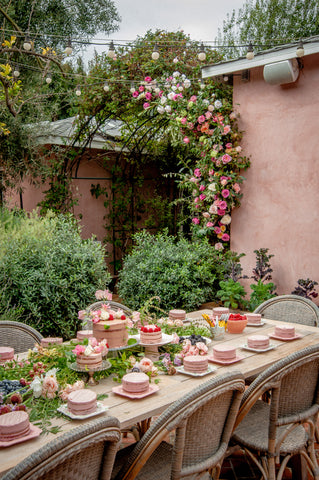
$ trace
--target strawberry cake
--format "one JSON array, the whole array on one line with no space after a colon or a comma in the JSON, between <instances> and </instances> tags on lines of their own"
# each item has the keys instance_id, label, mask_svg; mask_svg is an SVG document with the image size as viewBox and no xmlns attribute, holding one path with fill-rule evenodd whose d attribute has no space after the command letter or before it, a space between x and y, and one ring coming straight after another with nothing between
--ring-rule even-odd
<instances>
[{"instance_id":1,"label":"strawberry cake","mask_svg":"<svg viewBox=\"0 0 319 480\"><path fill-rule=\"evenodd\" d=\"M127 374L123 376L122 381L122 388L124 392L131 394L140 394L149 391L149 376L142 372L133 372Z\"/></svg>"},{"instance_id":2,"label":"strawberry cake","mask_svg":"<svg viewBox=\"0 0 319 480\"><path fill-rule=\"evenodd\" d=\"M261 350L267 349L269 346L269 337L265 335L255 335L247 337L247 346L254 349Z\"/></svg>"},{"instance_id":3,"label":"strawberry cake","mask_svg":"<svg viewBox=\"0 0 319 480\"><path fill-rule=\"evenodd\" d=\"M219 361L226 362L231 361L236 359L236 348L231 346L225 345L217 345L213 347L213 355L215 359Z\"/></svg>"},{"instance_id":4,"label":"strawberry cake","mask_svg":"<svg viewBox=\"0 0 319 480\"><path fill-rule=\"evenodd\" d=\"M8 442L13 441L21 437L27 436L30 432L30 425L29 418L28 414L24 411L14 411L0 416L0 442Z\"/></svg>"},{"instance_id":5,"label":"strawberry cake","mask_svg":"<svg viewBox=\"0 0 319 480\"><path fill-rule=\"evenodd\" d=\"M0 364L5 362L8 361L13 360L14 356L14 348L10 347L0 347Z\"/></svg>"},{"instance_id":6,"label":"strawberry cake","mask_svg":"<svg viewBox=\"0 0 319 480\"><path fill-rule=\"evenodd\" d=\"M174 309L169 311L169 320L176 321L176 320L183 321L186 319L186 311L184 310L178 309Z\"/></svg>"},{"instance_id":7,"label":"strawberry cake","mask_svg":"<svg viewBox=\"0 0 319 480\"><path fill-rule=\"evenodd\" d=\"M77 355L76 359L76 363L78 367L85 369L93 369L100 368L102 365L102 354L100 353L94 353L94 352L87 355L83 354L79 355Z\"/></svg>"},{"instance_id":8,"label":"strawberry cake","mask_svg":"<svg viewBox=\"0 0 319 480\"><path fill-rule=\"evenodd\" d=\"M249 324L256 325L260 325L261 323L261 314L251 313L247 313L246 315L248 323Z\"/></svg>"},{"instance_id":9,"label":"strawberry cake","mask_svg":"<svg viewBox=\"0 0 319 480\"><path fill-rule=\"evenodd\" d=\"M274 331L275 336L280 337L287 338L287 339L296 337L295 336L295 327L286 325L282 325L284 326L276 326L275 329L275 333Z\"/></svg>"},{"instance_id":10,"label":"strawberry cake","mask_svg":"<svg viewBox=\"0 0 319 480\"><path fill-rule=\"evenodd\" d=\"M93 330L79 330L81 331L77 331L77 339L82 341L83 340L87 338L89 338L93 337Z\"/></svg>"},{"instance_id":11,"label":"strawberry cake","mask_svg":"<svg viewBox=\"0 0 319 480\"><path fill-rule=\"evenodd\" d=\"M162 333L161 328L157 325L145 325L147 326L142 326L140 330L140 340L142 344L157 344L161 342L162 340Z\"/></svg>"},{"instance_id":12,"label":"strawberry cake","mask_svg":"<svg viewBox=\"0 0 319 480\"><path fill-rule=\"evenodd\" d=\"M185 373L186 372L187 372L195 374L199 374L207 372L208 366L208 357L206 356L196 355L194 356L191 355L184 357L183 364Z\"/></svg>"},{"instance_id":13,"label":"strawberry cake","mask_svg":"<svg viewBox=\"0 0 319 480\"><path fill-rule=\"evenodd\" d=\"M97 396L95 392L91 390L87 389L76 390L71 392L68 396L67 406L70 413L77 415L87 415L95 412L97 408Z\"/></svg>"},{"instance_id":14,"label":"strawberry cake","mask_svg":"<svg viewBox=\"0 0 319 480\"><path fill-rule=\"evenodd\" d=\"M46 347L50 346L51 345L58 344L62 344L63 342L63 338L59 337L46 337L41 339L41 346Z\"/></svg>"}]
</instances>

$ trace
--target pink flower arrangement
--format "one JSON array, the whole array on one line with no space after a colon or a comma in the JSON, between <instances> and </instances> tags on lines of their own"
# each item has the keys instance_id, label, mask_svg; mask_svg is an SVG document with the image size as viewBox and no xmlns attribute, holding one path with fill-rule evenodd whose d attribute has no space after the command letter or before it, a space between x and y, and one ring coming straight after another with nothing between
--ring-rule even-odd
<instances>
[{"instance_id":1,"label":"pink flower arrangement","mask_svg":"<svg viewBox=\"0 0 319 480\"><path fill-rule=\"evenodd\" d=\"M97 300L112 300L112 293L107 289L105 290L98 290L95 292L95 296Z\"/></svg>"},{"instance_id":2,"label":"pink flower arrangement","mask_svg":"<svg viewBox=\"0 0 319 480\"><path fill-rule=\"evenodd\" d=\"M85 356L90 356L91 354L100 353L103 355L101 356L106 356L108 352L108 345L105 339L100 342L97 341L95 337L90 337L88 340L88 345L86 345L78 344L72 351L76 356L87 355Z\"/></svg>"},{"instance_id":3,"label":"pink flower arrangement","mask_svg":"<svg viewBox=\"0 0 319 480\"><path fill-rule=\"evenodd\" d=\"M66 385L64 389L60 390L59 395L59 396L63 401L67 401L69 394L73 391L83 389L85 388L85 385L83 381L81 380L77 381L73 384L74 385L68 384Z\"/></svg>"}]
</instances>

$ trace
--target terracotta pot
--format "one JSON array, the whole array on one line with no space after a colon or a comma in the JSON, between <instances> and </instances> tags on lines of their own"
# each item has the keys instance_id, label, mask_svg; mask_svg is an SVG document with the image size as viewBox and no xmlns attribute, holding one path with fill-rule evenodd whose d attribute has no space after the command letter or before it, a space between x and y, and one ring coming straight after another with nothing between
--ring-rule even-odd
<instances>
[{"instance_id":1,"label":"terracotta pot","mask_svg":"<svg viewBox=\"0 0 319 480\"><path fill-rule=\"evenodd\" d=\"M230 333L242 333L246 326L248 321L247 319L242 319L244 320L228 320L227 325L227 332Z\"/></svg>"}]
</instances>

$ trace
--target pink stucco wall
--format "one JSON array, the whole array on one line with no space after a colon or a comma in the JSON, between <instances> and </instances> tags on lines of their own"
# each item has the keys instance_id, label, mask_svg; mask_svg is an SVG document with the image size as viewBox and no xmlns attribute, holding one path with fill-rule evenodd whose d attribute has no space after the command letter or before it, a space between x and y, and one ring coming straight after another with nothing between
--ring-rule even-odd
<instances>
[{"instance_id":1,"label":"pink stucco wall","mask_svg":"<svg viewBox=\"0 0 319 480\"><path fill-rule=\"evenodd\" d=\"M244 84L238 76L234 77L234 105L240 114L239 127L245 132L242 144L245 154L251 158L251 168L244 173L246 180L242 188L243 194L242 205L232 214L231 235L231 249L246 254L241 261L245 274L250 275L255 264L254 249L269 248L269 252L276 256L270 261L273 268L273 281L277 286L277 294L291 293L300 278L309 278L319 282L319 214L319 177L318 173L319 141L319 54L307 56L303 59L304 65L296 82L282 86L269 85L263 80L263 67L254 68L250 72L250 81ZM245 281L249 293L249 285L250 281Z\"/></svg>"}]
</instances>

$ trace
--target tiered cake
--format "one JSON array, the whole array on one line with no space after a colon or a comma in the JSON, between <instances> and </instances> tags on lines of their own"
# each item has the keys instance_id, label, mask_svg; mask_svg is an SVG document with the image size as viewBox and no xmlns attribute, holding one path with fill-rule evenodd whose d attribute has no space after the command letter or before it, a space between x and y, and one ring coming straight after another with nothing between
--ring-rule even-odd
<instances>
[{"instance_id":1,"label":"tiered cake","mask_svg":"<svg viewBox=\"0 0 319 480\"><path fill-rule=\"evenodd\" d=\"M113 311L107 303L98 310L91 312L93 324L93 336L99 341L106 339L110 349L126 346L128 341L128 337L127 324L129 319L122 310Z\"/></svg>"}]
</instances>

